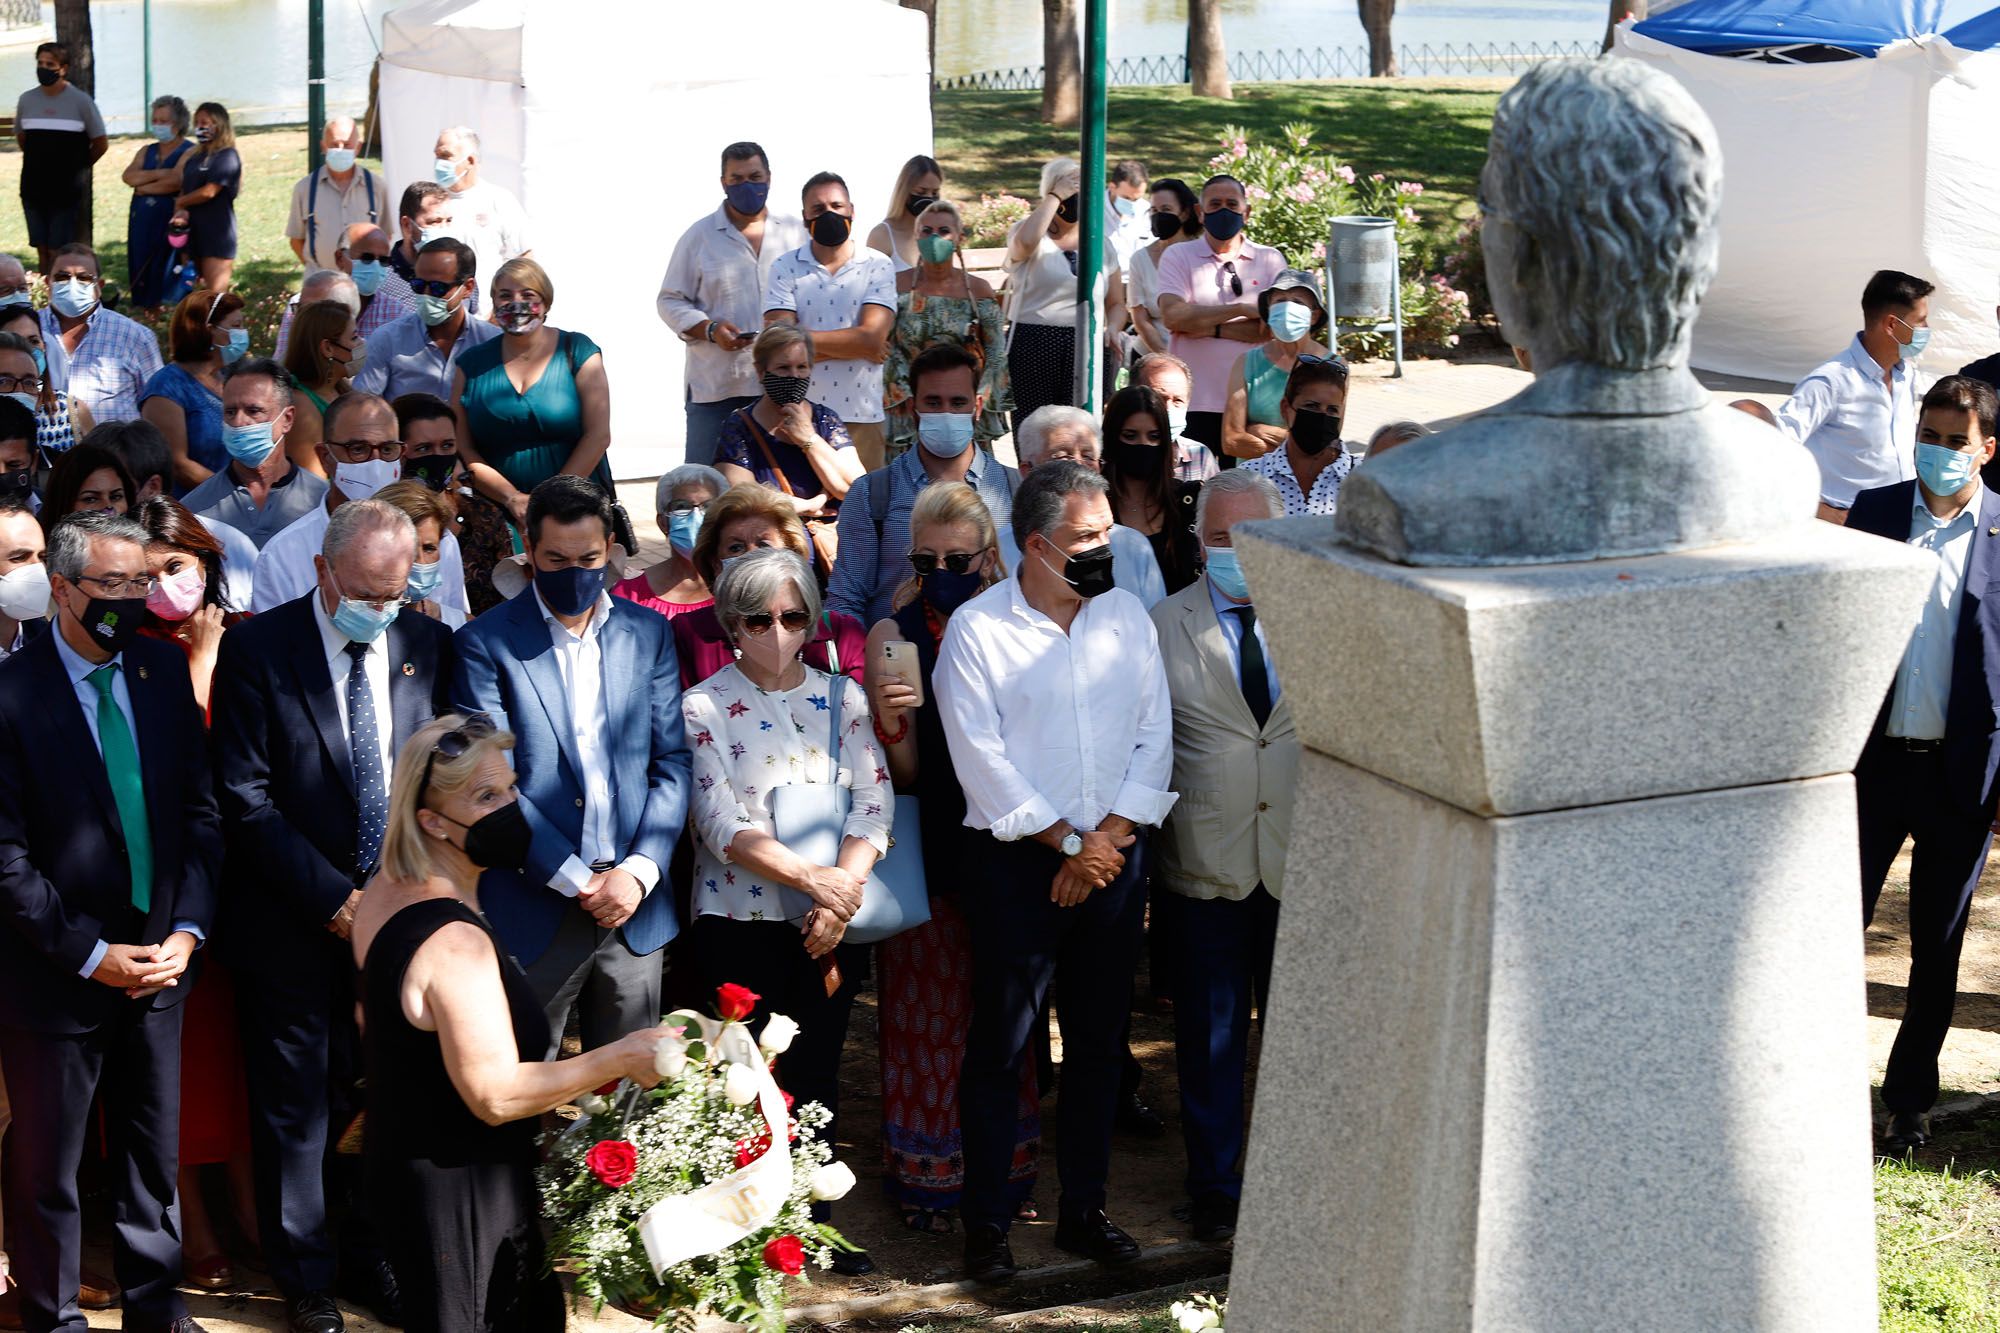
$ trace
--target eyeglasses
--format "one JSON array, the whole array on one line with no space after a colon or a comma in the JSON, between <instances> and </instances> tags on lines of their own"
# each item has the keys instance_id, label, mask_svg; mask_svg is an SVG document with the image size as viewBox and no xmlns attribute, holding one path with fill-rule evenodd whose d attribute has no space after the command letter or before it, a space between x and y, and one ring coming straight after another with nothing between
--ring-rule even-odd
<instances>
[{"instance_id":1,"label":"eyeglasses","mask_svg":"<svg viewBox=\"0 0 2000 1333\"><path fill-rule=\"evenodd\" d=\"M1239 297L1243 294L1243 284L1233 261L1224 261L1221 267L1221 273L1218 277L1218 286L1222 286L1222 275L1226 274L1232 294Z\"/></svg>"},{"instance_id":2,"label":"eyeglasses","mask_svg":"<svg viewBox=\"0 0 2000 1333\"><path fill-rule=\"evenodd\" d=\"M43 385L40 375L16 376L0 375L0 394L22 391L34 393L39 391Z\"/></svg>"},{"instance_id":3,"label":"eyeglasses","mask_svg":"<svg viewBox=\"0 0 2000 1333\"><path fill-rule=\"evenodd\" d=\"M431 780L436 759L441 756L448 761L460 758L477 742L496 733L497 729L490 716L484 713L473 713L459 726L440 735L430 749L417 793L419 803Z\"/></svg>"},{"instance_id":4,"label":"eyeglasses","mask_svg":"<svg viewBox=\"0 0 2000 1333\"><path fill-rule=\"evenodd\" d=\"M689 513L700 513L705 509L705 505L683 499L677 499L669 502L665 511L670 515Z\"/></svg>"},{"instance_id":5,"label":"eyeglasses","mask_svg":"<svg viewBox=\"0 0 2000 1333\"><path fill-rule=\"evenodd\" d=\"M414 295L444 297L458 290L462 284L462 280L437 281L414 278L407 283Z\"/></svg>"},{"instance_id":6,"label":"eyeglasses","mask_svg":"<svg viewBox=\"0 0 2000 1333\"><path fill-rule=\"evenodd\" d=\"M941 564L951 573L962 575L968 572L973 564L983 552L954 552L940 556L929 553L912 553L909 557L911 565L919 575L927 576L935 573Z\"/></svg>"},{"instance_id":7,"label":"eyeglasses","mask_svg":"<svg viewBox=\"0 0 2000 1333\"><path fill-rule=\"evenodd\" d=\"M351 463L362 463L374 459L393 461L401 457L405 446L399 439L379 442L359 440L343 442L327 441L326 448L339 460Z\"/></svg>"},{"instance_id":8,"label":"eyeglasses","mask_svg":"<svg viewBox=\"0 0 2000 1333\"><path fill-rule=\"evenodd\" d=\"M752 613L742 617L743 628L752 635L760 636L769 632L775 621L788 631L796 632L807 628L812 622L812 617L803 609L787 610L776 616L769 612Z\"/></svg>"},{"instance_id":9,"label":"eyeglasses","mask_svg":"<svg viewBox=\"0 0 2000 1333\"><path fill-rule=\"evenodd\" d=\"M115 575L105 576L78 575L74 581L96 585L108 599L118 599L126 596L143 597L151 593L157 582L152 575L140 575L128 577Z\"/></svg>"}]
</instances>

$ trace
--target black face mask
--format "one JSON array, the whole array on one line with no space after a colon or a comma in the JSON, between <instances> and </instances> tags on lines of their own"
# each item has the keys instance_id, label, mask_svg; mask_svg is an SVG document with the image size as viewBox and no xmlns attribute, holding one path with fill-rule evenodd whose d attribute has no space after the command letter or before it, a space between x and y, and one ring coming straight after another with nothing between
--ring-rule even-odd
<instances>
[{"instance_id":1,"label":"black face mask","mask_svg":"<svg viewBox=\"0 0 2000 1333\"><path fill-rule=\"evenodd\" d=\"M92 597L78 620L87 637L102 650L115 656L126 648L144 621L146 612L146 598L115 599Z\"/></svg>"},{"instance_id":2,"label":"black face mask","mask_svg":"<svg viewBox=\"0 0 2000 1333\"><path fill-rule=\"evenodd\" d=\"M933 204L937 202L937 197L921 194L912 194L906 198L906 211L911 218L917 217Z\"/></svg>"},{"instance_id":3,"label":"black face mask","mask_svg":"<svg viewBox=\"0 0 2000 1333\"><path fill-rule=\"evenodd\" d=\"M1072 223L1076 221L1079 215L1079 195L1072 195L1061 200L1057 210L1057 216L1066 222Z\"/></svg>"},{"instance_id":4,"label":"black face mask","mask_svg":"<svg viewBox=\"0 0 2000 1333\"><path fill-rule=\"evenodd\" d=\"M851 234L852 222L848 217L828 210L811 220L810 229L813 240L825 248L835 248L845 243Z\"/></svg>"},{"instance_id":5,"label":"black face mask","mask_svg":"<svg viewBox=\"0 0 2000 1333\"><path fill-rule=\"evenodd\" d=\"M805 402L811 381L809 377L789 376L767 372L762 378L762 386L774 402L781 405L790 405Z\"/></svg>"},{"instance_id":6,"label":"black face mask","mask_svg":"<svg viewBox=\"0 0 2000 1333\"><path fill-rule=\"evenodd\" d=\"M1168 239L1182 234L1185 229L1183 219L1176 214L1156 212L1151 215L1151 230L1156 239Z\"/></svg>"},{"instance_id":7,"label":"black face mask","mask_svg":"<svg viewBox=\"0 0 2000 1333\"><path fill-rule=\"evenodd\" d=\"M434 811L442 818L466 830L463 850L468 860L478 867L518 870L524 867L530 848L532 833L519 804L516 800L494 810L468 825Z\"/></svg>"},{"instance_id":8,"label":"black face mask","mask_svg":"<svg viewBox=\"0 0 2000 1333\"><path fill-rule=\"evenodd\" d=\"M43 87L51 87L63 77L61 72L56 69L37 67L36 74L38 84Z\"/></svg>"},{"instance_id":9,"label":"black face mask","mask_svg":"<svg viewBox=\"0 0 2000 1333\"><path fill-rule=\"evenodd\" d=\"M402 463L402 475L404 479L421 481L430 491L442 493L451 485L457 473L457 459L455 455L434 454L417 457L406 457Z\"/></svg>"},{"instance_id":10,"label":"black face mask","mask_svg":"<svg viewBox=\"0 0 2000 1333\"><path fill-rule=\"evenodd\" d=\"M1113 588L1113 552L1108 544L1068 555L1060 575L1084 599L1093 598Z\"/></svg>"},{"instance_id":11,"label":"black face mask","mask_svg":"<svg viewBox=\"0 0 2000 1333\"><path fill-rule=\"evenodd\" d=\"M14 472L0 473L0 500L15 498L25 500L33 491L33 469L25 468Z\"/></svg>"},{"instance_id":12,"label":"black face mask","mask_svg":"<svg viewBox=\"0 0 2000 1333\"><path fill-rule=\"evenodd\" d=\"M1160 464L1160 450L1162 446L1113 441L1106 451L1117 473L1122 477L1148 478L1157 474Z\"/></svg>"},{"instance_id":13,"label":"black face mask","mask_svg":"<svg viewBox=\"0 0 2000 1333\"><path fill-rule=\"evenodd\" d=\"M1339 442L1342 419L1339 413L1326 413L1300 408L1295 413L1289 433L1291 438L1308 457L1316 456Z\"/></svg>"}]
</instances>

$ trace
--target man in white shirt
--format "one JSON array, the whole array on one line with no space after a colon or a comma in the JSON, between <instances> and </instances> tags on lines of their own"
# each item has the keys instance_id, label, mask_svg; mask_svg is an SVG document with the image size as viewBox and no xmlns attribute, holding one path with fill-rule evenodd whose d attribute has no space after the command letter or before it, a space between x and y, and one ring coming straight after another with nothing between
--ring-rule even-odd
<instances>
[{"instance_id":1,"label":"man in white shirt","mask_svg":"<svg viewBox=\"0 0 2000 1333\"><path fill-rule=\"evenodd\" d=\"M764 323L793 323L810 331L814 362L808 398L838 414L846 426L867 471L881 469L885 456L882 364L886 357L897 308L894 263L887 255L855 244L853 233L854 210L844 179L823 171L809 179L802 192L802 207L811 242L779 258L771 268L764 304Z\"/></svg>"},{"instance_id":2,"label":"man in white shirt","mask_svg":"<svg viewBox=\"0 0 2000 1333\"><path fill-rule=\"evenodd\" d=\"M1051 404L1037 409L1022 421L1015 438L1020 473L1025 476L1035 468L1053 462L1071 462L1098 472L1102 460L1096 419L1080 408ZM1165 585L1152 545L1144 535L1129 527L1114 524L1111 536L1114 585L1135 595L1148 610L1166 597ZM1020 553L1014 539L1010 514L995 514L1001 553L1009 570L1020 568Z\"/></svg>"},{"instance_id":3,"label":"man in white shirt","mask_svg":"<svg viewBox=\"0 0 2000 1333\"><path fill-rule=\"evenodd\" d=\"M1135 159L1124 159L1114 165L1109 175L1106 222L1109 241L1121 273L1128 271L1133 252L1153 243L1150 210L1147 206L1149 177L1145 164Z\"/></svg>"},{"instance_id":4,"label":"man in white shirt","mask_svg":"<svg viewBox=\"0 0 2000 1333\"><path fill-rule=\"evenodd\" d=\"M686 342L686 463L712 464L721 427L732 414L753 404L762 392L748 350L762 324L763 298L776 259L808 243L804 225L796 215L772 213L767 207L771 168L761 145L739 141L721 150L721 183L725 199L715 212L692 225L677 243L656 300L660 318Z\"/></svg>"},{"instance_id":5,"label":"man in white shirt","mask_svg":"<svg viewBox=\"0 0 2000 1333\"><path fill-rule=\"evenodd\" d=\"M1143 922L1146 835L1171 810L1171 720L1167 685L1153 624L1136 598L1112 585L1108 486L1100 475L1076 464L1054 463L1035 468L1023 482L1013 509L1023 559L1015 574L967 603L949 620L933 680L953 764L967 802L966 824L991 835L973 872L981 882L963 900L974 948L972 1019L959 1091L964 1165L965 1270L974 1281L1005 1281L1016 1272L1006 1235L1013 1211L1006 1193L1016 1125L1013 1096L1034 1026L1053 980L1061 991L1064 1043L1058 1247L1111 1265L1131 1261L1139 1248L1104 1212L1111 1135L1120 1091L1119 1067Z\"/></svg>"},{"instance_id":6,"label":"man in white shirt","mask_svg":"<svg viewBox=\"0 0 2000 1333\"><path fill-rule=\"evenodd\" d=\"M1844 352L1807 375L1777 410L1778 428L1808 448L1819 464L1821 475L1820 518L1842 524L1858 493L1913 478L1917 410L1915 363L1927 346L1930 282L1895 270L1881 270L1873 275L1862 293L1863 328Z\"/></svg>"},{"instance_id":7,"label":"man in white shirt","mask_svg":"<svg viewBox=\"0 0 2000 1333\"><path fill-rule=\"evenodd\" d=\"M361 130L353 118L342 114L327 121L322 134L323 165L295 184L285 231L295 255L306 269L337 267L335 258L351 223L379 224L391 205L379 176L357 162L362 140Z\"/></svg>"},{"instance_id":8,"label":"man in white shirt","mask_svg":"<svg viewBox=\"0 0 2000 1333\"><path fill-rule=\"evenodd\" d=\"M477 258L476 272L489 277L496 272L504 261L530 254L527 215L517 198L505 188L482 179L479 137L471 128L460 126L442 130L435 144L434 176L436 183L451 192L449 234L471 246Z\"/></svg>"}]
</instances>

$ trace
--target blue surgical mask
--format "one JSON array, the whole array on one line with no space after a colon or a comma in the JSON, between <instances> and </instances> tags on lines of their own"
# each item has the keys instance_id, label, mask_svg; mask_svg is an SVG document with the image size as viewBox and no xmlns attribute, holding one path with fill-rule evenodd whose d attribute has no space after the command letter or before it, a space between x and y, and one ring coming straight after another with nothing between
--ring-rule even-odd
<instances>
[{"instance_id":1,"label":"blue surgical mask","mask_svg":"<svg viewBox=\"0 0 2000 1333\"><path fill-rule=\"evenodd\" d=\"M419 227L417 237L417 249L420 250L425 246L438 239L455 238L449 224L432 227Z\"/></svg>"},{"instance_id":2,"label":"blue surgical mask","mask_svg":"<svg viewBox=\"0 0 2000 1333\"><path fill-rule=\"evenodd\" d=\"M0 295L0 309L18 306L29 306L33 303L29 291L25 289L11 291Z\"/></svg>"},{"instance_id":3,"label":"blue surgical mask","mask_svg":"<svg viewBox=\"0 0 2000 1333\"><path fill-rule=\"evenodd\" d=\"M670 546L684 556L691 554L703 523L704 512L701 508L667 514L665 527Z\"/></svg>"},{"instance_id":4,"label":"blue surgical mask","mask_svg":"<svg viewBox=\"0 0 2000 1333\"><path fill-rule=\"evenodd\" d=\"M974 419L971 413L922 413L918 419L918 438L923 447L935 457L948 460L958 457L972 444L974 436Z\"/></svg>"},{"instance_id":5,"label":"blue surgical mask","mask_svg":"<svg viewBox=\"0 0 2000 1333\"><path fill-rule=\"evenodd\" d=\"M405 592L406 596L418 601L429 599L437 590L441 583L442 575L442 559L426 564L413 564L408 575Z\"/></svg>"},{"instance_id":6,"label":"blue surgical mask","mask_svg":"<svg viewBox=\"0 0 2000 1333\"><path fill-rule=\"evenodd\" d=\"M1226 597L1238 600L1247 600L1250 596L1247 581L1240 567L1237 555L1233 548L1204 547L1207 576Z\"/></svg>"},{"instance_id":7,"label":"blue surgical mask","mask_svg":"<svg viewBox=\"0 0 2000 1333\"><path fill-rule=\"evenodd\" d=\"M730 206L741 215L752 216L762 212L766 205L769 189L769 182L747 181L725 186L725 195Z\"/></svg>"},{"instance_id":8,"label":"blue surgical mask","mask_svg":"<svg viewBox=\"0 0 2000 1333\"><path fill-rule=\"evenodd\" d=\"M38 375L46 377L47 371L47 364L45 352L41 347L34 347L32 352Z\"/></svg>"},{"instance_id":9,"label":"blue surgical mask","mask_svg":"<svg viewBox=\"0 0 2000 1333\"><path fill-rule=\"evenodd\" d=\"M342 597L329 618L334 628L352 642L371 643L381 636L400 613L400 607L394 605L378 608L363 602Z\"/></svg>"},{"instance_id":10,"label":"blue surgical mask","mask_svg":"<svg viewBox=\"0 0 2000 1333\"><path fill-rule=\"evenodd\" d=\"M559 616L576 616L582 614L594 605L603 590L608 571L605 565L593 568L572 566L559 570L535 569L534 586L547 606Z\"/></svg>"},{"instance_id":11,"label":"blue surgical mask","mask_svg":"<svg viewBox=\"0 0 2000 1333\"><path fill-rule=\"evenodd\" d=\"M423 323L428 327L435 327L450 319L457 308L457 303L443 297L428 295L415 296L417 310Z\"/></svg>"},{"instance_id":12,"label":"blue surgical mask","mask_svg":"<svg viewBox=\"0 0 2000 1333\"><path fill-rule=\"evenodd\" d=\"M1931 331L1927 326L1907 326L1910 330L1910 341L1899 343L1899 352L1903 360L1913 360L1922 356L1930 341Z\"/></svg>"},{"instance_id":13,"label":"blue surgical mask","mask_svg":"<svg viewBox=\"0 0 2000 1333\"><path fill-rule=\"evenodd\" d=\"M64 317L75 318L88 314L98 303L96 284L79 278L69 278L51 284L49 303Z\"/></svg>"},{"instance_id":14,"label":"blue surgical mask","mask_svg":"<svg viewBox=\"0 0 2000 1333\"><path fill-rule=\"evenodd\" d=\"M1950 496L1963 488L1977 473L1977 458L1975 454L1940 445L1918 442L1915 452L1916 470L1925 487L1937 496Z\"/></svg>"},{"instance_id":15,"label":"blue surgical mask","mask_svg":"<svg viewBox=\"0 0 2000 1333\"><path fill-rule=\"evenodd\" d=\"M176 137L173 125L154 122L149 125L149 132L156 141L165 142Z\"/></svg>"},{"instance_id":16,"label":"blue surgical mask","mask_svg":"<svg viewBox=\"0 0 2000 1333\"><path fill-rule=\"evenodd\" d=\"M232 364L241 359L249 350L249 335L247 329L239 328L226 329L227 341L220 349L221 359L225 365Z\"/></svg>"},{"instance_id":17,"label":"blue surgical mask","mask_svg":"<svg viewBox=\"0 0 2000 1333\"><path fill-rule=\"evenodd\" d=\"M1185 435L1187 424L1188 412L1186 406L1169 404L1167 409L1168 413L1168 427L1170 435L1177 440Z\"/></svg>"},{"instance_id":18,"label":"blue surgical mask","mask_svg":"<svg viewBox=\"0 0 2000 1333\"><path fill-rule=\"evenodd\" d=\"M387 272L386 266L381 260L366 260L353 263L351 275L360 294L365 297L374 295L383 283Z\"/></svg>"},{"instance_id":19,"label":"blue surgical mask","mask_svg":"<svg viewBox=\"0 0 2000 1333\"><path fill-rule=\"evenodd\" d=\"M1117 213L1124 217L1129 217L1134 215L1137 209L1137 201L1122 196L1112 195L1112 206Z\"/></svg>"},{"instance_id":20,"label":"blue surgical mask","mask_svg":"<svg viewBox=\"0 0 2000 1333\"><path fill-rule=\"evenodd\" d=\"M462 174L462 170L451 160L436 157L434 161L434 179L437 184L448 189L456 185Z\"/></svg>"},{"instance_id":21,"label":"blue surgical mask","mask_svg":"<svg viewBox=\"0 0 2000 1333\"><path fill-rule=\"evenodd\" d=\"M352 170L356 163L356 150L342 147L325 150L324 158L325 165L331 172L342 173Z\"/></svg>"},{"instance_id":22,"label":"blue surgical mask","mask_svg":"<svg viewBox=\"0 0 2000 1333\"><path fill-rule=\"evenodd\" d=\"M1274 338L1284 342L1296 342L1307 336L1314 321L1313 313L1310 307L1301 303L1287 300L1273 302L1270 307L1267 322Z\"/></svg>"},{"instance_id":23,"label":"blue surgical mask","mask_svg":"<svg viewBox=\"0 0 2000 1333\"><path fill-rule=\"evenodd\" d=\"M276 447L272 432L272 423L266 421L237 426L223 426L222 441L230 457L250 468L256 468L264 462Z\"/></svg>"}]
</instances>

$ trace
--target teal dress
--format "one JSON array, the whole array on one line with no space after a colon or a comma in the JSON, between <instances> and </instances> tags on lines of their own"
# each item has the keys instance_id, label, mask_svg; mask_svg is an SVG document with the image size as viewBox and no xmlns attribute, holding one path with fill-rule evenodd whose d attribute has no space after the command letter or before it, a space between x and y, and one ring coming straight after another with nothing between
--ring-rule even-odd
<instances>
[{"instance_id":1,"label":"teal dress","mask_svg":"<svg viewBox=\"0 0 2000 1333\"><path fill-rule=\"evenodd\" d=\"M461 402L474 443L482 459L524 494L562 470L584 433L583 412L576 381L576 371L601 349L588 337L575 331L559 331L557 347L542 375L524 393L516 390L500 361L504 338L493 338L459 354L457 366L466 379ZM613 484L607 456L594 469L590 478L611 493Z\"/></svg>"},{"instance_id":2,"label":"teal dress","mask_svg":"<svg viewBox=\"0 0 2000 1333\"><path fill-rule=\"evenodd\" d=\"M1284 426L1280 405L1290 372L1272 364L1262 345L1251 347L1242 360L1246 391L1246 407L1247 423L1253 425Z\"/></svg>"}]
</instances>

